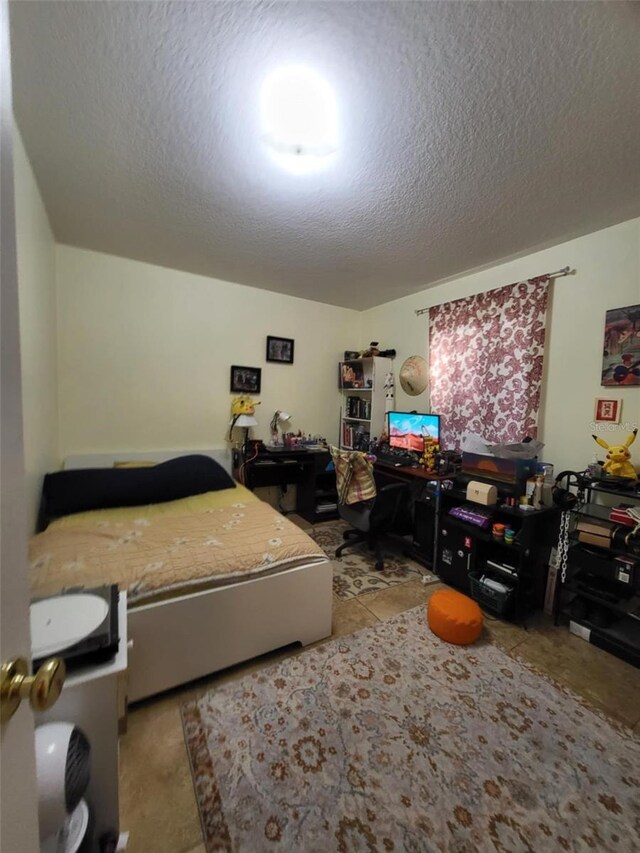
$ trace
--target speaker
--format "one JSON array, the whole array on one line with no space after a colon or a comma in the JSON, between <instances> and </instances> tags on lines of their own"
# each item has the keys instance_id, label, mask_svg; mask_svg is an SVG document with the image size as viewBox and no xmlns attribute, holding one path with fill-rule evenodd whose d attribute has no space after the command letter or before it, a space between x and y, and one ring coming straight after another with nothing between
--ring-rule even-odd
<instances>
[{"instance_id":1,"label":"speaker","mask_svg":"<svg viewBox=\"0 0 640 853\"><path fill-rule=\"evenodd\" d=\"M423 499L414 501L414 528L413 541L416 551L432 564L435 535L436 515L436 500L435 495L429 495Z\"/></svg>"},{"instance_id":2,"label":"speaker","mask_svg":"<svg viewBox=\"0 0 640 853\"><path fill-rule=\"evenodd\" d=\"M552 488L552 499L555 505L564 510L573 510L582 499L582 495L588 484L587 480L578 472L568 470L562 472L558 475ZM577 494L569 490L572 486L577 489ZM562 485L563 480L566 480L566 485Z\"/></svg>"}]
</instances>

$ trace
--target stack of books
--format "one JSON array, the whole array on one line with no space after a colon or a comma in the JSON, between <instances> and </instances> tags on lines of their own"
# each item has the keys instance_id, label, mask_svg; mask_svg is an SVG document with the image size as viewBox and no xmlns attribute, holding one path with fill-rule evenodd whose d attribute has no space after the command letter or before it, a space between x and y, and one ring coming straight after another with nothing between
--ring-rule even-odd
<instances>
[{"instance_id":1,"label":"stack of books","mask_svg":"<svg viewBox=\"0 0 640 853\"><path fill-rule=\"evenodd\" d=\"M346 398L345 405L345 417L369 420L371 416L371 400L361 398L361 397L350 396Z\"/></svg>"},{"instance_id":2,"label":"stack of books","mask_svg":"<svg viewBox=\"0 0 640 853\"><path fill-rule=\"evenodd\" d=\"M363 425L355 425L347 422L343 422L342 427L342 446L348 449L362 450L364 451L368 450L370 442L370 433L363 429Z\"/></svg>"},{"instance_id":3,"label":"stack of books","mask_svg":"<svg viewBox=\"0 0 640 853\"><path fill-rule=\"evenodd\" d=\"M634 527L637 521L633 519L629 511L631 509L631 505L625 504L621 504L618 506L612 508L609 514L609 520L615 523L631 527Z\"/></svg>"}]
</instances>

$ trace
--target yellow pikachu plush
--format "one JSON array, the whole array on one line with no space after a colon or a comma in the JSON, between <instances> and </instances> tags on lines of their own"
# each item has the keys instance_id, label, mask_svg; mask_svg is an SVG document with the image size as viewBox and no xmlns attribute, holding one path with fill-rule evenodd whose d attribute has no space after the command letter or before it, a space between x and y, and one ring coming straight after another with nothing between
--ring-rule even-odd
<instances>
[{"instance_id":1,"label":"yellow pikachu plush","mask_svg":"<svg viewBox=\"0 0 640 853\"><path fill-rule=\"evenodd\" d=\"M637 427L629 435L624 443L619 445L610 445L603 439L595 435L592 436L599 445L608 451L606 459L603 468L606 473L612 476L624 477L631 479L637 479L637 474L633 465L630 460L631 455L628 449L635 439L638 431Z\"/></svg>"},{"instance_id":2,"label":"yellow pikachu plush","mask_svg":"<svg viewBox=\"0 0 640 853\"><path fill-rule=\"evenodd\" d=\"M255 411L255 407L261 402L253 400L249 395L242 395L232 399L231 408L232 416L249 415L253 415Z\"/></svg>"}]
</instances>

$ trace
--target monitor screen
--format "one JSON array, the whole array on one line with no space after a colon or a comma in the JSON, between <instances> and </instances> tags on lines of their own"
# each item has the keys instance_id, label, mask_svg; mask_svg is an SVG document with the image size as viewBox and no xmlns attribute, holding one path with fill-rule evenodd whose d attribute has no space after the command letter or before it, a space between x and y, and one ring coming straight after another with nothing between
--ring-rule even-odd
<instances>
[{"instance_id":1,"label":"monitor screen","mask_svg":"<svg viewBox=\"0 0 640 853\"><path fill-rule=\"evenodd\" d=\"M396 412L388 412L388 426L389 444L391 448L422 453L424 449L424 437L429 437L439 443L440 416L435 414L423 414Z\"/></svg>"}]
</instances>

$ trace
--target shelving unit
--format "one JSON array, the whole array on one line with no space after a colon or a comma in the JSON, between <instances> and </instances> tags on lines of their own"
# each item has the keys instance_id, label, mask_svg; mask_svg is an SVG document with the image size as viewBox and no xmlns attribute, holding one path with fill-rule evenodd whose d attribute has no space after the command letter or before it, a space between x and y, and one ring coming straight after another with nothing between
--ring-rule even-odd
<instances>
[{"instance_id":1,"label":"shelving unit","mask_svg":"<svg viewBox=\"0 0 640 853\"><path fill-rule=\"evenodd\" d=\"M489 507L493 522L500 522L515 530L515 538L512 544L494 538L490 529L484 529L449 514L449 509L467 502L465 490L454 488L440 490L435 570L442 580L478 600L483 608L505 619L521 621L533 610L542 606L546 587L547 570L551 548L557 540L559 512L555 507L526 511L501 505ZM478 582L482 574L502 583L509 588L506 594L493 594Z\"/></svg>"},{"instance_id":2,"label":"shelving unit","mask_svg":"<svg viewBox=\"0 0 640 853\"><path fill-rule=\"evenodd\" d=\"M337 501L336 478L329 450L317 450L301 451L294 448L289 451L276 454L262 453L245 466L245 485L252 490L261 487L296 485L296 512L311 523L337 518Z\"/></svg>"},{"instance_id":3,"label":"shelving unit","mask_svg":"<svg viewBox=\"0 0 640 853\"><path fill-rule=\"evenodd\" d=\"M635 506L640 503L640 491L637 486L631 489L610 489L592 481L585 492L586 502L573 513L566 581L559 585L556 606L556 622L566 619L572 632L595 645L635 665L640 667L640 554L627 546L605 548L595 544L579 542L575 528L579 519L608 520L612 506L596 503L598 497L616 498Z\"/></svg>"},{"instance_id":4,"label":"shelving unit","mask_svg":"<svg viewBox=\"0 0 640 853\"><path fill-rule=\"evenodd\" d=\"M368 358L339 362L339 385L342 397L340 416L339 440L341 449L358 449L367 450L372 439L380 436L385 424L385 393L384 384L386 375L393 370L393 363L391 359L380 357Z\"/></svg>"},{"instance_id":5,"label":"shelving unit","mask_svg":"<svg viewBox=\"0 0 640 853\"><path fill-rule=\"evenodd\" d=\"M337 504L338 500L335 469L329 452L315 452L313 456L312 468L305 480L298 485L296 512L308 521L314 523L338 518Z\"/></svg>"}]
</instances>

